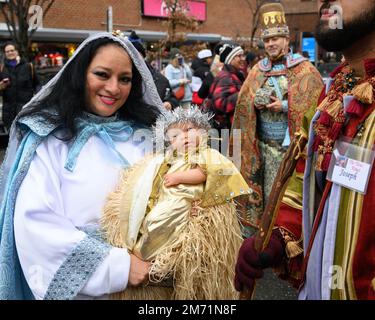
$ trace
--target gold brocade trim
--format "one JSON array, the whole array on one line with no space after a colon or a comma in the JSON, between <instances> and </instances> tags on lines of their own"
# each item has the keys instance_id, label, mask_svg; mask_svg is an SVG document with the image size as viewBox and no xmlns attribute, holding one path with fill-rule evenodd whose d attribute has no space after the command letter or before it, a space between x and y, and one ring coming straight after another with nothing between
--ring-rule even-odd
<instances>
[{"instance_id":1,"label":"gold brocade trim","mask_svg":"<svg viewBox=\"0 0 375 320\"><path fill-rule=\"evenodd\" d=\"M299 193L288 190L286 190L282 200L283 203L288 205L293 208L300 210L302 210L302 197Z\"/></svg>"},{"instance_id":2,"label":"gold brocade trim","mask_svg":"<svg viewBox=\"0 0 375 320\"><path fill-rule=\"evenodd\" d=\"M298 142L295 148L298 149L298 153L295 159L297 159L296 160L304 155L304 150L301 150L300 145L302 139L308 140L308 136L305 131L301 128L298 132L295 132L295 136L297 140L298 138Z\"/></svg>"},{"instance_id":3,"label":"gold brocade trim","mask_svg":"<svg viewBox=\"0 0 375 320\"><path fill-rule=\"evenodd\" d=\"M353 276L353 265L354 257L356 249L361 221L363 205L364 195L360 194L357 192L351 191L349 202L350 206L347 207L351 209L348 213L348 216L353 223L352 230L352 241L349 242L350 247L348 249L348 255L346 279L346 284L347 293L350 299L357 299ZM364 148L368 149L372 149L375 141L375 112L372 113L365 122L364 126L365 128L364 132L360 141L358 145Z\"/></svg>"},{"instance_id":4,"label":"gold brocade trim","mask_svg":"<svg viewBox=\"0 0 375 320\"><path fill-rule=\"evenodd\" d=\"M282 23L286 24L286 20L284 12L280 11L270 11L272 12L267 12L263 14L263 21L265 26L266 26L270 23L273 24L278 23Z\"/></svg>"},{"instance_id":5,"label":"gold brocade trim","mask_svg":"<svg viewBox=\"0 0 375 320\"><path fill-rule=\"evenodd\" d=\"M265 29L261 31L261 37L264 38L276 36L285 36L289 35L289 29L287 26L283 26L281 27L274 27ZM277 58L276 58L271 59L276 62ZM281 58L283 55L282 53L279 57Z\"/></svg>"},{"instance_id":6,"label":"gold brocade trim","mask_svg":"<svg viewBox=\"0 0 375 320\"><path fill-rule=\"evenodd\" d=\"M358 240L359 230L361 222L363 203L364 196L358 192L350 191L348 205L346 212L346 228L345 233L347 238L344 244L343 267L343 273L345 276L345 284L342 296L345 299L357 299L357 297L353 277L353 261ZM368 149L372 149L375 139L375 112L373 112L364 123L365 129L361 139L358 144L358 146Z\"/></svg>"}]
</instances>

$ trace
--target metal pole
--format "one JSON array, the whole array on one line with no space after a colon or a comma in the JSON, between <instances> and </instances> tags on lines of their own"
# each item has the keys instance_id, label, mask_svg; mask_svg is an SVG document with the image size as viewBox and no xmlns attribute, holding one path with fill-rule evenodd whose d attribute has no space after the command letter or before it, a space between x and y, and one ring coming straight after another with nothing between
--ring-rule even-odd
<instances>
[{"instance_id":1,"label":"metal pole","mask_svg":"<svg viewBox=\"0 0 375 320\"><path fill-rule=\"evenodd\" d=\"M107 9L107 31L111 33L112 33L113 29L113 11L112 6L109 6Z\"/></svg>"}]
</instances>

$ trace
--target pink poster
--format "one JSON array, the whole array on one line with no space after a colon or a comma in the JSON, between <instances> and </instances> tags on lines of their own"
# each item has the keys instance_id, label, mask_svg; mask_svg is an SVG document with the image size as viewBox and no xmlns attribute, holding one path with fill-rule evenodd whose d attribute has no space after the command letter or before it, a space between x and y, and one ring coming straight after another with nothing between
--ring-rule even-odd
<instances>
[{"instance_id":1,"label":"pink poster","mask_svg":"<svg viewBox=\"0 0 375 320\"><path fill-rule=\"evenodd\" d=\"M168 17L168 11L165 6L165 2L162 0L143 0L143 16L160 17ZM198 1L187 1L187 6L188 14L194 17L200 21L206 21L206 2Z\"/></svg>"}]
</instances>

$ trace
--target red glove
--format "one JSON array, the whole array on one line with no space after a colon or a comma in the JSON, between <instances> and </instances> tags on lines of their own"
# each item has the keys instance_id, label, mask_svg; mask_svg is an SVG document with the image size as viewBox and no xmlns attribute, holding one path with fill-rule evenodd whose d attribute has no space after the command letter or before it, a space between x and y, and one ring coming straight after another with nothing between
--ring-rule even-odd
<instances>
[{"instance_id":1,"label":"red glove","mask_svg":"<svg viewBox=\"0 0 375 320\"><path fill-rule=\"evenodd\" d=\"M271 235L269 243L266 249L259 254L256 251L254 245L255 237L245 239L239 251L238 257L235 270L235 287L237 291L243 291L245 287L252 288L255 280L263 277L263 268L276 267L280 265L284 256L285 242L279 230L274 230Z\"/></svg>"}]
</instances>

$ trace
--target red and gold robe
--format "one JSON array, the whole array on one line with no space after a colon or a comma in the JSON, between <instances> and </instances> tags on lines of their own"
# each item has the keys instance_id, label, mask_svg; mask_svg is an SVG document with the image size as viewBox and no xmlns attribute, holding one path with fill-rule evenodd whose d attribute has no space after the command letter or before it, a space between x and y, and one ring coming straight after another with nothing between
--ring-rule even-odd
<instances>
[{"instance_id":1,"label":"red and gold robe","mask_svg":"<svg viewBox=\"0 0 375 320\"><path fill-rule=\"evenodd\" d=\"M367 191L365 195L326 181L320 200L315 197L319 194L315 183L316 171L314 160L316 156L312 149L314 134L310 129L306 167L304 178L303 209L299 210L287 204L284 197L277 213L275 227L285 230L288 238L286 242L290 241L302 247L302 242L298 242L304 232L304 255L292 255L283 266L282 278L286 278L301 289L300 294L300 299L375 299L375 170L373 166L369 178ZM373 95L375 80L375 67L367 71L372 84L371 103L363 104L364 108L357 115L348 117L348 121L342 129L339 137L350 138L352 143L363 148L373 150L375 139L375 100ZM322 111L318 111L311 121L310 128L319 118ZM327 250L331 250L331 260L323 258ZM304 169L304 163L296 170L300 172ZM334 228L329 229L327 220ZM333 202L338 205L332 207ZM314 273L322 272L318 276ZM353 91L360 87L356 86Z\"/></svg>"},{"instance_id":2,"label":"red and gold robe","mask_svg":"<svg viewBox=\"0 0 375 320\"><path fill-rule=\"evenodd\" d=\"M272 66L271 62L266 58L253 67L242 87L238 98L233 122L232 129L241 129L241 173L253 192L247 198L242 199L241 222L245 228L255 227L259 224L264 207L262 184L263 186L263 170L257 130L257 114L254 104L254 98L257 90L263 86L267 80L269 76L276 76L270 73ZM312 105L316 105L318 98L323 86L323 82L319 73L311 63L301 56L296 54L289 54L284 57L287 70L286 74L288 81L288 125L290 137L293 138L294 134L300 129L301 124L304 114ZM299 197L299 207L301 207L301 197Z\"/></svg>"}]
</instances>

